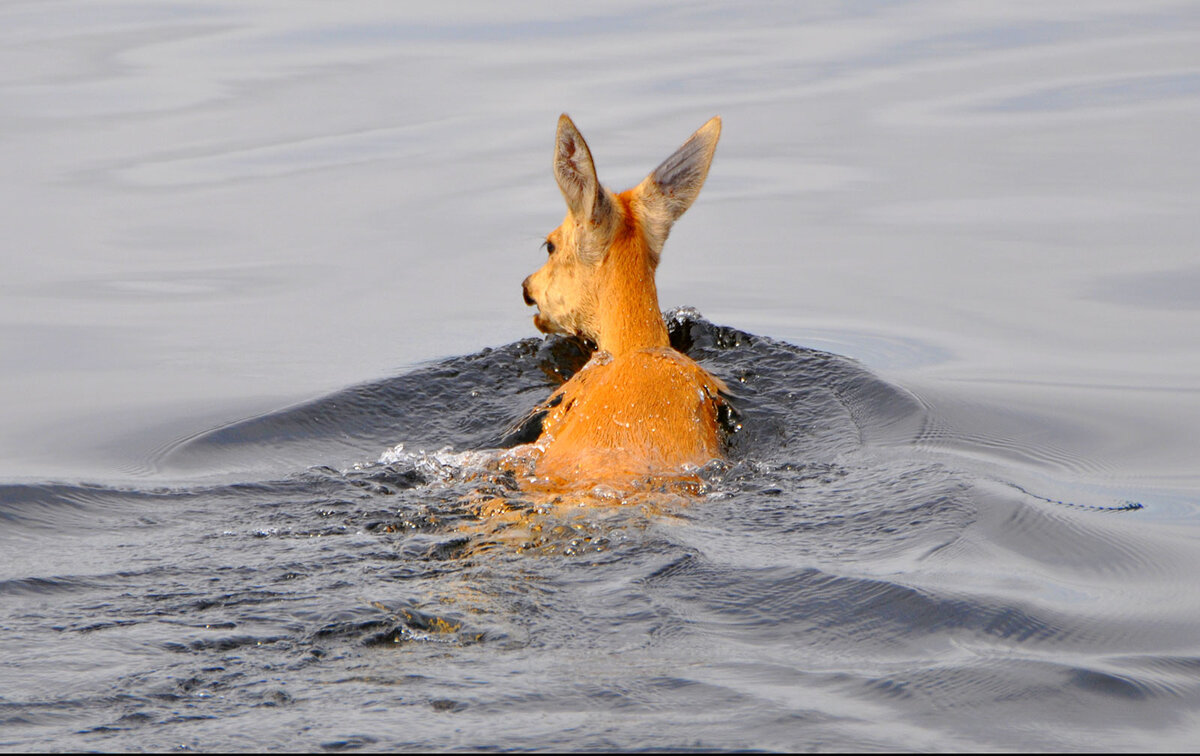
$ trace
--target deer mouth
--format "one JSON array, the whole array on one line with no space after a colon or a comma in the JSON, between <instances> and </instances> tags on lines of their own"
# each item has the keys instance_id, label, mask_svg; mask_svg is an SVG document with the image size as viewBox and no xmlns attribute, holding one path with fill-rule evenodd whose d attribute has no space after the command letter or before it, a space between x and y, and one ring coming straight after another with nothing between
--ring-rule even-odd
<instances>
[{"instance_id":1,"label":"deer mouth","mask_svg":"<svg viewBox=\"0 0 1200 756\"><path fill-rule=\"evenodd\" d=\"M522 294L525 305L533 307L537 307L538 311L533 318L533 323L538 330L544 333L549 334L554 332L554 327L552 322L544 314L540 312L540 306L531 294L529 288L529 277L522 284Z\"/></svg>"}]
</instances>

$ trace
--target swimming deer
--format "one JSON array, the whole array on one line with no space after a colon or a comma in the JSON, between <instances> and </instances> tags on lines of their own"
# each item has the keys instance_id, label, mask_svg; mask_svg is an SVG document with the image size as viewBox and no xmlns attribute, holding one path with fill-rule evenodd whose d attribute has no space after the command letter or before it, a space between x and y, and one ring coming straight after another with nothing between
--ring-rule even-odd
<instances>
[{"instance_id":1,"label":"swimming deer","mask_svg":"<svg viewBox=\"0 0 1200 756\"><path fill-rule=\"evenodd\" d=\"M671 348L659 305L654 275L671 226L695 200L706 178L721 130L720 117L713 117L633 189L616 194L599 184L589 147L569 117L563 113L558 122L553 164L554 175L568 207L564 222L546 237L547 263L523 281L524 302L539 309L533 320L538 330L583 338L597 348L589 362L541 406L546 412L536 447L542 451L535 464L535 475L554 488L576 488L604 483L627 484L653 475L679 473L722 456L718 422L724 384L688 357Z\"/></svg>"}]
</instances>

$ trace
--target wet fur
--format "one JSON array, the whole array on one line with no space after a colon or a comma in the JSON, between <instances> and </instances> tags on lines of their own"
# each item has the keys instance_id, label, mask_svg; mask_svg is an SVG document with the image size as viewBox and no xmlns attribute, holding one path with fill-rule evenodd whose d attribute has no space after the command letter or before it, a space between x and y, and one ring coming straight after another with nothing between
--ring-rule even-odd
<instances>
[{"instance_id":1,"label":"wet fur","mask_svg":"<svg viewBox=\"0 0 1200 756\"><path fill-rule=\"evenodd\" d=\"M672 223L692 204L704 183L720 132L720 118L713 118L637 186L617 195L598 183L589 147L565 113L559 120L554 157L554 174L569 209L562 224L547 236L548 262L523 282L525 302L540 309L533 322L542 331L579 337L597 345L594 358L544 403L542 433L534 445L536 478L555 488L627 483L656 475L678 473L723 455L717 426L723 385L690 358L671 348L658 301L654 275Z\"/></svg>"}]
</instances>

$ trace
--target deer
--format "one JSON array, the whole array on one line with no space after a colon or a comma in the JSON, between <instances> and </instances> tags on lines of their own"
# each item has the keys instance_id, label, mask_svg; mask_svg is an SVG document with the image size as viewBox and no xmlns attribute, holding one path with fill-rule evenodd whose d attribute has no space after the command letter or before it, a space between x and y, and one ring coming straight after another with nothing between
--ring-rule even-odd
<instances>
[{"instance_id":1,"label":"deer","mask_svg":"<svg viewBox=\"0 0 1200 756\"><path fill-rule=\"evenodd\" d=\"M719 423L725 385L688 356L672 348L659 304L655 275L672 224L694 203L707 177L721 129L721 119L714 116L636 186L617 194L600 185L589 146L570 118L564 113L558 120L553 161L554 176L568 208L563 222L545 237L546 263L521 283L525 303L538 309L532 320L538 331L576 338L595 348L588 362L539 406L544 413L540 437L533 443L535 480L552 489L577 489L599 485L626 486L657 476L686 475L723 454Z\"/></svg>"}]
</instances>

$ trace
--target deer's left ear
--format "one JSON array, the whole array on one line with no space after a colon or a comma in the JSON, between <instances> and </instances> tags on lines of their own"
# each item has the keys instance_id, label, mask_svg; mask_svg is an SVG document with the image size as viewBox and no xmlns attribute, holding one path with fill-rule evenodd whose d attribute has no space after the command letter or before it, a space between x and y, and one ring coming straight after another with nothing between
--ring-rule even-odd
<instances>
[{"instance_id":1,"label":"deer's left ear","mask_svg":"<svg viewBox=\"0 0 1200 756\"><path fill-rule=\"evenodd\" d=\"M721 129L720 117L713 117L700 128L677 150L646 177L635 190L641 204L648 233L659 250L671 226L692 204L702 188L711 164Z\"/></svg>"}]
</instances>

